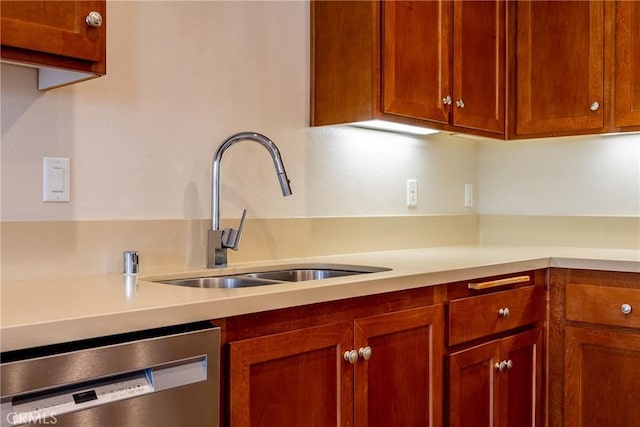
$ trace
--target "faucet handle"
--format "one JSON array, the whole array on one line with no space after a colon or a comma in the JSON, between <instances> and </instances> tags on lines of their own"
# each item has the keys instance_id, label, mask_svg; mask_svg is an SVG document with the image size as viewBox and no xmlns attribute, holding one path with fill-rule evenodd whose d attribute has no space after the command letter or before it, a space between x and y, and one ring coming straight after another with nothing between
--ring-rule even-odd
<instances>
[{"instance_id":1,"label":"faucet handle","mask_svg":"<svg viewBox=\"0 0 640 427\"><path fill-rule=\"evenodd\" d=\"M222 235L223 247L230 248L234 250L237 250L242 233L247 210L243 208L243 212L240 221L239 228L236 230L232 228L224 230Z\"/></svg>"}]
</instances>

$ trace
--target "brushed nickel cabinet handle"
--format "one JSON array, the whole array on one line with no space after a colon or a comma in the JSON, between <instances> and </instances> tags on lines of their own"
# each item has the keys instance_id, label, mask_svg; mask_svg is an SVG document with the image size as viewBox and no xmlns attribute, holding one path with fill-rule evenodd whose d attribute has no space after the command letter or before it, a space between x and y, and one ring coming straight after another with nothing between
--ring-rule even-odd
<instances>
[{"instance_id":1,"label":"brushed nickel cabinet handle","mask_svg":"<svg viewBox=\"0 0 640 427\"><path fill-rule=\"evenodd\" d=\"M468 289L479 290L496 287L504 286L512 284L525 283L530 281L530 277L528 276L520 276L501 279L486 282L474 283L468 283Z\"/></svg>"},{"instance_id":2,"label":"brushed nickel cabinet handle","mask_svg":"<svg viewBox=\"0 0 640 427\"><path fill-rule=\"evenodd\" d=\"M447 95L446 97L442 99L444 105L451 105L452 103L452 99L450 95Z\"/></svg>"},{"instance_id":3,"label":"brushed nickel cabinet handle","mask_svg":"<svg viewBox=\"0 0 640 427\"><path fill-rule=\"evenodd\" d=\"M498 314L500 317L507 318L510 316L510 311L508 307L504 307L506 308L501 308L498 310Z\"/></svg>"},{"instance_id":4,"label":"brushed nickel cabinet handle","mask_svg":"<svg viewBox=\"0 0 640 427\"><path fill-rule=\"evenodd\" d=\"M367 346L363 348L360 348L358 352L359 356L365 360L365 361L370 359L372 354L372 349L368 346Z\"/></svg>"},{"instance_id":5,"label":"brushed nickel cabinet handle","mask_svg":"<svg viewBox=\"0 0 640 427\"><path fill-rule=\"evenodd\" d=\"M623 315L628 315L632 312L632 308L630 304L626 304L626 303L621 305L620 309Z\"/></svg>"},{"instance_id":6,"label":"brushed nickel cabinet handle","mask_svg":"<svg viewBox=\"0 0 640 427\"><path fill-rule=\"evenodd\" d=\"M103 23L103 19L101 14L99 12L95 11L91 11L87 16L85 20L88 26L93 27L101 27Z\"/></svg>"},{"instance_id":7,"label":"brushed nickel cabinet handle","mask_svg":"<svg viewBox=\"0 0 640 427\"><path fill-rule=\"evenodd\" d=\"M343 356L345 361L346 361L353 365L357 362L358 358L358 352L355 350L349 350L351 351L346 351Z\"/></svg>"},{"instance_id":8,"label":"brushed nickel cabinet handle","mask_svg":"<svg viewBox=\"0 0 640 427\"><path fill-rule=\"evenodd\" d=\"M598 101L594 101L590 106L590 110L593 111L597 111L600 107L600 105Z\"/></svg>"}]
</instances>

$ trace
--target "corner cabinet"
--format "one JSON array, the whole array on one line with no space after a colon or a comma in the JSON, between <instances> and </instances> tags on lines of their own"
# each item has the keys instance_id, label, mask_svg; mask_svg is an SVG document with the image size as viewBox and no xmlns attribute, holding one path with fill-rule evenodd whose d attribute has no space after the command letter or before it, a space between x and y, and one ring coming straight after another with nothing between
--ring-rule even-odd
<instances>
[{"instance_id":1,"label":"corner cabinet","mask_svg":"<svg viewBox=\"0 0 640 427\"><path fill-rule=\"evenodd\" d=\"M584 132L602 132L605 125L605 112L609 99L605 97L604 72L604 1L523 1L517 3L516 70L517 74L515 134L520 137L531 135L552 135L559 132L575 133Z\"/></svg>"},{"instance_id":2,"label":"corner cabinet","mask_svg":"<svg viewBox=\"0 0 640 427\"><path fill-rule=\"evenodd\" d=\"M640 394L637 389L640 382L640 274L566 269L550 269L550 294L549 355L549 372L555 380L549 383L549 427L567 426L636 425L640 416Z\"/></svg>"},{"instance_id":3,"label":"corner cabinet","mask_svg":"<svg viewBox=\"0 0 640 427\"><path fill-rule=\"evenodd\" d=\"M437 1L329 1L313 0L311 4L311 125L316 126L380 119L452 131L461 131L499 137L504 136L506 43L506 3L500 0L479 2L441 0Z\"/></svg>"},{"instance_id":4,"label":"corner cabinet","mask_svg":"<svg viewBox=\"0 0 640 427\"><path fill-rule=\"evenodd\" d=\"M634 1L617 1L616 6L615 47L615 127L633 130L640 130L640 2Z\"/></svg>"},{"instance_id":5,"label":"corner cabinet","mask_svg":"<svg viewBox=\"0 0 640 427\"><path fill-rule=\"evenodd\" d=\"M640 5L633 1L580 1L515 1L517 27L515 46L515 82L510 137L522 138L601 133L640 130Z\"/></svg>"},{"instance_id":6,"label":"corner cabinet","mask_svg":"<svg viewBox=\"0 0 640 427\"><path fill-rule=\"evenodd\" d=\"M1 24L0 22L1 57L2 61L39 67L39 89L48 89L106 74L106 1L45 1L14 1L2 0L0 4Z\"/></svg>"}]
</instances>

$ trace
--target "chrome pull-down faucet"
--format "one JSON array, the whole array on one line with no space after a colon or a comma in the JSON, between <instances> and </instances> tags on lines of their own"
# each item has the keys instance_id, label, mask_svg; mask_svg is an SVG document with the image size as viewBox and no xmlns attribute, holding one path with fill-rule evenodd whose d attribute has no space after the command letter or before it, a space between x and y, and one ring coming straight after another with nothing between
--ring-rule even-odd
<instances>
[{"instance_id":1,"label":"chrome pull-down faucet","mask_svg":"<svg viewBox=\"0 0 640 427\"><path fill-rule=\"evenodd\" d=\"M220 173L222 156L226 150L236 143L243 140L250 140L258 143L267 149L271 155L282 191L283 196L288 196L292 194L290 183L286 173L280 153L276 145L264 135L253 132L242 132L227 138L217 149L214 155L212 165L212 226L208 233L208 255L207 266L210 268L227 267L227 249L237 250L241 236L246 213L246 208L243 212L238 229L220 229Z\"/></svg>"}]
</instances>

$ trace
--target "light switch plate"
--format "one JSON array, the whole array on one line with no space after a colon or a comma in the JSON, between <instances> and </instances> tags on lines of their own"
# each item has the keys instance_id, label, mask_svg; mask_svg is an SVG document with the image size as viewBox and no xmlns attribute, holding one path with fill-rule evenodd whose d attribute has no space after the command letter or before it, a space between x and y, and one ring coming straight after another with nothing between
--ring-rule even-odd
<instances>
[{"instance_id":1,"label":"light switch plate","mask_svg":"<svg viewBox=\"0 0 640 427\"><path fill-rule=\"evenodd\" d=\"M473 184L465 184L464 205L466 207L473 207L474 201L474 193Z\"/></svg>"},{"instance_id":2,"label":"light switch plate","mask_svg":"<svg viewBox=\"0 0 640 427\"><path fill-rule=\"evenodd\" d=\"M70 202L70 159L66 158L55 158L45 157L43 160L43 202Z\"/></svg>"},{"instance_id":3,"label":"light switch plate","mask_svg":"<svg viewBox=\"0 0 640 427\"><path fill-rule=\"evenodd\" d=\"M408 207L418 207L418 183L417 179L407 179L406 186L406 203Z\"/></svg>"}]
</instances>

